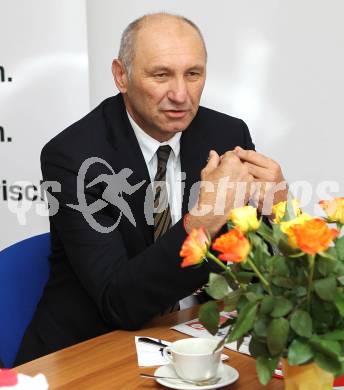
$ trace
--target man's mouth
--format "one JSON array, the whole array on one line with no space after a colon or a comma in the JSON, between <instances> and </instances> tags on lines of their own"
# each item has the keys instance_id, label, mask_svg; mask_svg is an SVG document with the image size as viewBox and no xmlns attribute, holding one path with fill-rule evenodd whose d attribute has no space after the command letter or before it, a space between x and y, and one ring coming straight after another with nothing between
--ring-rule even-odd
<instances>
[{"instance_id":1,"label":"man's mouth","mask_svg":"<svg viewBox=\"0 0 344 390\"><path fill-rule=\"evenodd\" d=\"M186 115L188 111L186 110L164 110L165 115L170 118L182 118Z\"/></svg>"}]
</instances>

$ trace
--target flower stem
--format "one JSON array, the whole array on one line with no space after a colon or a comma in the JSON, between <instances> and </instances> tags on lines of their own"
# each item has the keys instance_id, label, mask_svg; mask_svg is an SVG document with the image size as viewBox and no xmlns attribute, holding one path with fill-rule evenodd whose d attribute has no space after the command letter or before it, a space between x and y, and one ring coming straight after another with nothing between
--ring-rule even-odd
<instances>
[{"instance_id":1,"label":"flower stem","mask_svg":"<svg viewBox=\"0 0 344 390\"><path fill-rule=\"evenodd\" d=\"M308 311L310 310L311 296L312 285L314 273L314 267L315 259L315 255L308 255L309 265L308 284L307 298L308 306Z\"/></svg>"},{"instance_id":2,"label":"flower stem","mask_svg":"<svg viewBox=\"0 0 344 390\"><path fill-rule=\"evenodd\" d=\"M210 258L212 260L222 268L226 271L227 271L227 267L215 256L210 252L209 251L206 253L206 257Z\"/></svg>"},{"instance_id":3,"label":"flower stem","mask_svg":"<svg viewBox=\"0 0 344 390\"><path fill-rule=\"evenodd\" d=\"M252 260L248 257L247 260L248 263L259 278L263 284L266 288L270 295L273 295L271 290L269 282L266 279L257 267Z\"/></svg>"},{"instance_id":4,"label":"flower stem","mask_svg":"<svg viewBox=\"0 0 344 390\"><path fill-rule=\"evenodd\" d=\"M206 254L206 256L212 260L227 272L232 278L236 283L238 286L243 287L243 286L238 280L236 276L229 267L225 265L215 256L210 252L208 251Z\"/></svg>"}]
</instances>

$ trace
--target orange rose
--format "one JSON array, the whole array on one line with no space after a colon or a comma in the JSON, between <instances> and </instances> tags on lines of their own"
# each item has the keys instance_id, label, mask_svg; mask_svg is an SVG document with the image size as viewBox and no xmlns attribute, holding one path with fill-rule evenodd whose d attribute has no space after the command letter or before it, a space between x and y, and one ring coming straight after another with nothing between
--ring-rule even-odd
<instances>
[{"instance_id":1,"label":"orange rose","mask_svg":"<svg viewBox=\"0 0 344 390\"><path fill-rule=\"evenodd\" d=\"M280 230L288 236L288 241L289 245L293 248L297 248L298 246L296 241L295 234L292 228L293 227L297 225L301 225L310 220L314 218L313 217L306 213L302 213L297 217L288 221L280 222Z\"/></svg>"},{"instance_id":2,"label":"orange rose","mask_svg":"<svg viewBox=\"0 0 344 390\"><path fill-rule=\"evenodd\" d=\"M243 233L238 228L234 228L216 239L212 246L213 249L220 252L219 258L224 261L229 262L227 261L236 262L241 262L246 259L251 249L250 243Z\"/></svg>"},{"instance_id":3,"label":"orange rose","mask_svg":"<svg viewBox=\"0 0 344 390\"><path fill-rule=\"evenodd\" d=\"M181 267L186 267L190 266L195 265L202 262L205 258L207 252L210 245L210 239L203 227L197 229L193 229L184 242L180 252L180 255L183 259Z\"/></svg>"},{"instance_id":4,"label":"orange rose","mask_svg":"<svg viewBox=\"0 0 344 390\"><path fill-rule=\"evenodd\" d=\"M295 236L297 246L304 252L309 254L314 255L319 252L325 251L330 245L333 240L337 237L339 233L337 229L330 229L326 223L326 222L319 218L314 218L300 225L296 225L291 228Z\"/></svg>"},{"instance_id":5,"label":"orange rose","mask_svg":"<svg viewBox=\"0 0 344 390\"><path fill-rule=\"evenodd\" d=\"M323 209L327 215L329 221L332 222L337 222L343 225L344 225L344 199L343 197L341 198L335 198L329 201L323 200L319 202L320 205Z\"/></svg>"}]
</instances>

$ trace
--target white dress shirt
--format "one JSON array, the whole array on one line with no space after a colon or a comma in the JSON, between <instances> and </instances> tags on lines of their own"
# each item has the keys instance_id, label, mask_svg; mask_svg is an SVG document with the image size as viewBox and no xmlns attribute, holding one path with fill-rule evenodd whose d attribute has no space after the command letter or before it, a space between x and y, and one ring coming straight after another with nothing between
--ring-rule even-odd
<instances>
[{"instance_id":1,"label":"white dress shirt","mask_svg":"<svg viewBox=\"0 0 344 390\"><path fill-rule=\"evenodd\" d=\"M156 152L160 146L169 145L172 149L167 163L166 178L166 183L171 213L172 225L176 223L181 219L182 197L181 191L182 189L181 174L180 151L180 142L181 132L176 133L172 138L165 142L160 143L160 142L150 136L140 128L128 113L128 117L137 139L147 166L152 184L152 187L157 170L157 163L158 161Z\"/></svg>"},{"instance_id":2,"label":"white dress shirt","mask_svg":"<svg viewBox=\"0 0 344 390\"><path fill-rule=\"evenodd\" d=\"M127 112L129 120L138 141L140 147L149 172L150 178L153 186L154 179L157 171L157 151L160 146L169 145L172 149L167 163L166 178L166 183L171 213L172 225L176 223L181 219L182 209L182 182L180 156L180 142L181 132L176 133L172 138L165 142L160 143L160 142L150 136L138 126L128 112ZM184 309L192 306L198 303L196 298L192 295L180 300L180 309Z\"/></svg>"}]
</instances>

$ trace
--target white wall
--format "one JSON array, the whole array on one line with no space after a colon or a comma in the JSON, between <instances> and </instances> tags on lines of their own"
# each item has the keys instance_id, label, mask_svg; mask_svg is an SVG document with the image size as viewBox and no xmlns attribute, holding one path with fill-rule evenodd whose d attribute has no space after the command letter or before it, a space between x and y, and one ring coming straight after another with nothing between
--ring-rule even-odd
<instances>
[{"instance_id":1,"label":"white wall","mask_svg":"<svg viewBox=\"0 0 344 390\"><path fill-rule=\"evenodd\" d=\"M39 155L43 144L64 128L84 115L92 107L116 92L110 69L112 58L117 55L121 33L130 21L148 12L169 11L187 16L199 25L204 34L209 51L208 78L202 101L204 105L244 119L250 127L257 149L280 162L290 183L300 180L308 181L309 190L313 192L307 211L313 211L313 203L324 196L344 194L342 151L344 142L342 117L344 96L344 0L302 0L260 0L228 0L206 1L128 0L124 2L117 0L0 0L0 70L6 69L5 80L0 73L0 125L5 131L4 141L0 133L0 251L13 243L48 230L48 220L37 214L36 206L43 203L39 200L24 205L19 202L15 207L30 207L24 224L18 222L18 216L10 211L3 195L5 186L21 181L38 185L41 178ZM316 192L325 181L331 181L334 186L318 196Z\"/></svg>"},{"instance_id":2,"label":"white wall","mask_svg":"<svg viewBox=\"0 0 344 390\"><path fill-rule=\"evenodd\" d=\"M207 82L202 101L204 105L244 119L249 126L258 150L279 161L290 183L303 179L309 182L313 192L312 203L327 195L344 194L342 151L344 142L344 129L342 117L344 96L344 2L340 0L325 1L321 0L257 0L219 0L212 2L195 0L151 1L87 0L91 101L91 107L95 106L104 98L116 92L110 69L112 58L117 55L121 33L129 22L145 13L157 11L170 11L188 17L198 24L204 34L209 54ZM315 192L328 180L336 182L331 190L317 196ZM313 206L308 206L308 211L313 211Z\"/></svg>"},{"instance_id":3,"label":"white wall","mask_svg":"<svg viewBox=\"0 0 344 390\"><path fill-rule=\"evenodd\" d=\"M22 209L22 219L18 220L18 215L9 210L8 201L13 195L9 194L9 187L20 180L22 188L31 184L39 186L41 175L39 158L41 149L46 142L66 127L89 111L89 96L86 15L86 5L84 0L0 0L0 65L5 72L5 78L0 77L0 126L4 129L5 139L0 144L0 250L18 241L48 231L48 218L37 215L36 206L45 204L39 198L35 201L26 200L19 202L12 202L12 210ZM29 197L33 198L34 192L30 191ZM4 198L7 191L7 200Z\"/></svg>"}]
</instances>

